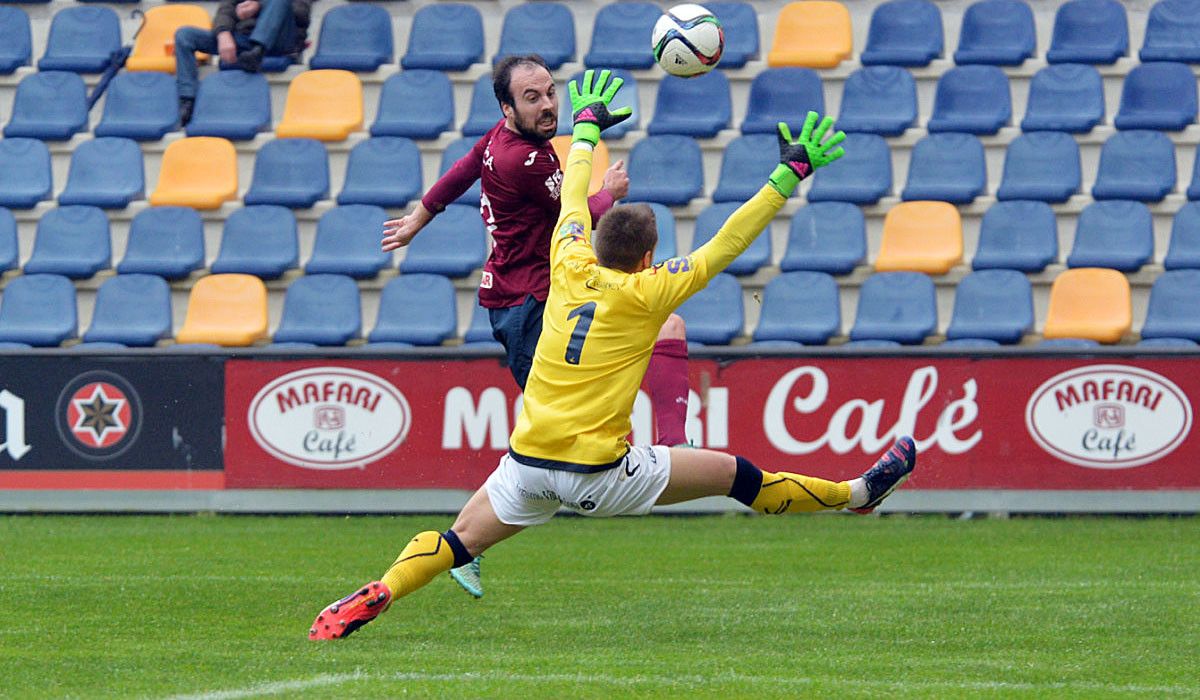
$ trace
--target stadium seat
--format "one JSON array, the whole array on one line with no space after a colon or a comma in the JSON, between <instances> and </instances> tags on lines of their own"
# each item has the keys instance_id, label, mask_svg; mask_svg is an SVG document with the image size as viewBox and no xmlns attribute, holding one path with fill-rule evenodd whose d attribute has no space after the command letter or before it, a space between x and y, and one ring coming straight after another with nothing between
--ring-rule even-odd
<instances>
[{"instance_id":1,"label":"stadium seat","mask_svg":"<svg viewBox=\"0 0 1200 700\"><path fill-rule=\"evenodd\" d=\"M1043 201L1013 200L999 202L991 206L982 218L977 249L972 259L972 267L977 270L990 269L1014 269L1029 273L1039 272L1058 259L1057 219L1050 205Z\"/></svg>"},{"instance_id":2,"label":"stadium seat","mask_svg":"<svg viewBox=\"0 0 1200 700\"><path fill-rule=\"evenodd\" d=\"M939 347L948 348L954 348L964 350L975 350L999 347L1001 344L994 340L982 338L956 338L958 339L947 340L942 342Z\"/></svg>"},{"instance_id":3,"label":"stadium seat","mask_svg":"<svg viewBox=\"0 0 1200 700\"><path fill-rule=\"evenodd\" d=\"M299 254L297 225L295 217L290 209L275 204L243 207L233 212L225 221L219 251L210 268L212 273L240 273L254 275L263 279L275 279L281 277L286 271L297 268Z\"/></svg>"},{"instance_id":4,"label":"stadium seat","mask_svg":"<svg viewBox=\"0 0 1200 700\"><path fill-rule=\"evenodd\" d=\"M1036 36L1033 12L1023 0L980 0L968 7L964 14L959 34L959 44L954 56L955 64L968 64L1019 65L1026 59L1033 57L1036 47Z\"/></svg>"},{"instance_id":5,"label":"stadium seat","mask_svg":"<svg viewBox=\"0 0 1200 700\"><path fill-rule=\"evenodd\" d=\"M82 142L72 152L66 187L57 199L61 205L87 205L118 209L125 207L134 200L143 198L145 187L143 159L141 150L137 143L129 139L112 137L101 137Z\"/></svg>"},{"instance_id":6,"label":"stadium seat","mask_svg":"<svg viewBox=\"0 0 1200 700\"><path fill-rule=\"evenodd\" d=\"M637 142L631 150L627 166L630 183L628 199L658 202L668 206L684 206L693 198L702 196L704 190L702 154L698 143L690 137L675 135L659 135L647 137ZM663 173L672 172L672 177L664 178Z\"/></svg>"},{"instance_id":7,"label":"stadium seat","mask_svg":"<svg viewBox=\"0 0 1200 700\"><path fill-rule=\"evenodd\" d=\"M632 110L630 118L604 130L602 139L609 140L621 139L628 131L640 129L640 101L638 97L638 81L629 70L615 69L612 75L624 79L624 84L610 104L612 110L628 107ZM563 99L560 93L560 107L558 135L568 135L572 133L573 125L573 117L569 99ZM569 80L581 81L584 73L581 71L574 74Z\"/></svg>"},{"instance_id":8,"label":"stadium seat","mask_svg":"<svg viewBox=\"0 0 1200 700\"><path fill-rule=\"evenodd\" d=\"M457 317L454 285L449 279L441 275L423 274L405 274L390 280L384 287L380 295L378 313L375 325L368 335L369 342L397 342L423 346L438 345L455 336L457 328Z\"/></svg>"},{"instance_id":9,"label":"stadium seat","mask_svg":"<svg viewBox=\"0 0 1200 700\"><path fill-rule=\"evenodd\" d=\"M454 112L453 89L448 76L440 71L415 69L402 71L389 77L384 83L380 95L376 119L369 129L372 136L396 136L417 139L434 139L446 131L453 130Z\"/></svg>"},{"instance_id":10,"label":"stadium seat","mask_svg":"<svg viewBox=\"0 0 1200 700\"><path fill-rule=\"evenodd\" d=\"M653 53L650 49L649 39L654 25L662 14L662 10L655 4L648 2L633 1L608 3L601 6L594 17L589 53L584 56L584 65L589 68L648 69L654 64Z\"/></svg>"},{"instance_id":11,"label":"stadium seat","mask_svg":"<svg viewBox=\"0 0 1200 700\"><path fill-rule=\"evenodd\" d=\"M19 209L33 208L37 203L50 197L52 188L51 163L49 150L43 141L27 138L0 138L0 206Z\"/></svg>"},{"instance_id":12,"label":"stadium seat","mask_svg":"<svg viewBox=\"0 0 1200 700\"><path fill-rule=\"evenodd\" d=\"M1197 117L1197 81L1189 66L1181 63L1148 63L1134 67L1124 79L1119 110L1113 124L1119 129L1150 129L1178 131L1195 122Z\"/></svg>"},{"instance_id":13,"label":"stadium seat","mask_svg":"<svg viewBox=\"0 0 1200 700\"><path fill-rule=\"evenodd\" d=\"M227 70L209 74L199 84L192 118L185 129L188 136L209 136L237 140L252 140L259 132L270 129L272 117L270 90L267 79L261 74L235 70Z\"/></svg>"},{"instance_id":14,"label":"stadium seat","mask_svg":"<svg viewBox=\"0 0 1200 700\"><path fill-rule=\"evenodd\" d=\"M361 335L362 313L358 287L354 280L344 275L328 274L317 274L301 276L288 284L280 323L273 335L273 342L278 343L298 342L314 344L320 346L340 346Z\"/></svg>"},{"instance_id":15,"label":"stadium seat","mask_svg":"<svg viewBox=\"0 0 1200 700\"><path fill-rule=\"evenodd\" d=\"M1175 348L1193 350L1200 344L1195 341L1182 338L1153 338L1149 339L1142 339L1136 345L1141 348Z\"/></svg>"},{"instance_id":16,"label":"stadium seat","mask_svg":"<svg viewBox=\"0 0 1200 700\"><path fill-rule=\"evenodd\" d=\"M780 271L818 271L836 275L843 275L852 272L866 257L866 235L864 214L858 206L844 202L816 202L798 209L792 217L789 228L787 247L780 262Z\"/></svg>"},{"instance_id":17,"label":"stadium seat","mask_svg":"<svg viewBox=\"0 0 1200 700\"><path fill-rule=\"evenodd\" d=\"M822 169L820 176L813 179L813 184L806 196L809 202L832 201L852 202L858 204L875 204L882 198L891 195L892 178L891 151L883 137L874 134L860 133L848 133L843 144L845 155Z\"/></svg>"},{"instance_id":18,"label":"stadium seat","mask_svg":"<svg viewBox=\"0 0 1200 700\"><path fill-rule=\"evenodd\" d=\"M843 61L849 59L853 49L853 39L850 13L842 3L831 0L807 0L786 3L777 17L772 48L767 57L768 66L797 66L815 68L833 68Z\"/></svg>"},{"instance_id":19,"label":"stadium seat","mask_svg":"<svg viewBox=\"0 0 1200 700\"><path fill-rule=\"evenodd\" d=\"M1200 202L1187 202L1174 216L1169 246L1163 261L1163 267L1167 270L1185 268L1200 269Z\"/></svg>"},{"instance_id":20,"label":"stadium seat","mask_svg":"<svg viewBox=\"0 0 1200 700\"><path fill-rule=\"evenodd\" d=\"M879 272L868 277L860 288L855 320L850 332L851 341L874 340L888 340L906 345L919 344L937 328L937 310L934 284L928 276L917 272Z\"/></svg>"},{"instance_id":21,"label":"stadium seat","mask_svg":"<svg viewBox=\"0 0 1200 700\"><path fill-rule=\"evenodd\" d=\"M700 138L713 138L722 130L729 127L732 116L732 106L728 79L722 71L714 70L708 73L688 79L665 75L659 82L653 117L647 127L647 134L676 134Z\"/></svg>"},{"instance_id":22,"label":"stadium seat","mask_svg":"<svg viewBox=\"0 0 1200 700\"><path fill-rule=\"evenodd\" d=\"M791 341L811 345L822 345L840 332L841 323L839 289L836 282L827 272L795 271L778 274L764 288L760 318L752 337L755 342L778 341Z\"/></svg>"},{"instance_id":23,"label":"stadium seat","mask_svg":"<svg viewBox=\"0 0 1200 700\"><path fill-rule=\"evenodd\" d=\"M1193 162L1192 179L1186 193L1189 200L1195 201L1200 199L1200 146L1197 146L1196 155Z\"/></svg>"},{"instance_id":24,"label":"stadium seat","mask_svg":"<svg viewBox=\"0 0 1200 700\"><path fill-rule=\"evenodd\" d=\"M861 53L860 60L863 65L887 65L921 67L942 56L944 49L943 27L941 13L937 6L928 0L890 0L875 7L871 17L866 49Z\"/></svg>"},{"instance_id":25,"label":"stadium seat","mask_svg":"<svg viewBox=\"0 0 1200 700\"><path fill-rule=\"evenodd\" d=\"M1160 201L1176 187L1175 146L1163 132L1143 130L1116 132L1105 143L1101 151L1097 177L1092 189L1092 196L1096 199L1128 199L1142 201Z\"/></svg>"},{"instance_id":26,"label":"stadium seat","mask_svg":"<svg viewBox=\"0 0 1200 700\"><path fill-rule=\"evenodd\" d=\"M143 22L136 36L132 50L126 62L125 68L130 71L153 71L171 73L175 71L174 34L180 27L189 26L211 30L211 18L208 10L201 6L181 3L169 3L151 7L145 10ZM207 59L206 55L197 53L197 57Z\"/></svg>"},{"instance_id":27,"label":"stadium seat","mask_svg":"<svg viewBox=\"0 0 1200 700\"><path fill-rule=\"evenodd\" d=\"M393 61L392 17L383 6L366 3L354 3L332 7L323 15L316 52L309 61L310 69L342 69L350 71L367 72L375 71L382 65Z\"/></svg>"},{"instance_id":28,"label":"stadium seat","mask_svg":"<svg viewBox=\"0 0 1200 700\"><path fill-rule=\"evenodd\" d=\"M1034 315L1031 284L1027 276L1020 271L1008 269L975 270L956 284L954 306L951 320L946 332L947 339L985 339L1004 344L1017 344L1034 326Z\"/></svg>"},{"instance_id":29,"label":"stadium seat","mask_svg":"<svg viewBox=\"0 0 1200 700\"><path fill-rule=\"evenodd\" d=\"M1158 0L1150 10L1147 20L1143 45L1139 55L1142 61L1177 61L1193 63L1200 62L1200 14L1197 14L1195 3L1190 0Z\"/></svg>"},{"instance_id":30,"label":"stadium seat","mask_svg":"<svg viewBox=\"0 0 1200 700\"><path fill-rule=\"evenodd\" d=\"M214 274L199 278L191 288L185 319L175 338L177 343L208 343L229 347L249 346L267 337L268 323L267 291L263 282L257 277L241 274Z\"/></svg>"},{"instance_id":31,"label":"stadium seat","mask_svg":"<svg viewBox=\"0 0 1200 700\"><path fill-rule=\"evenodd\" d=\"M1064 202L1080 190L1081 174L1079 146L1072 136L1063 132L1044 131L1024 133L1012 141L1007 148L1001 185L997 191L997 198L1001 200L1025 199L1056 203Z\"/></svg>"},{"instance_id":32,"label":"stadium seat","mask_svg":"<svg viewBox=\"0 0 1200 700\"><path fill-rule=\"evenodd\" d=\"M957 204L968 204L986 191L986 173L984 149L978 138L972 134L956 133L938 133L928 135L920 139L913 148L906 184L901 194L902 200L940 200Z\"/></svg>"},{"instance_id":33,"label":"stadium seat","mask_svg":"<svg viewBox=\"0 0 1200 700\"><path fill-rule=\"evenodd\" d=\"M363 126L363 107L362 84L354 73L340 70L309 70L299 74L290 81L283 117L276 129L276 136L283 138L314 138L324 141L341 141Z\"/></svg>"},{"instance_id":34,"label":"stadium seat","mask_svg":"<svg viewBox=\"0 0 1200 700\"><path fill-rule=\"evenodd\" d=\"M1063 271L1052 284L1043 335L1047 339L1082 339L1105 343L1117 343L1132 327L1132 308L1129 282L1120 271L1101 268L1077 268Z\"/></svg>"},{"instance_id":35,"label":"stadium seat","mask_svg":"<svg viewBox=\"0 0 1200 700\"><path fill-rule=\"evenodd\" d=\"M184 206L200 209L217 209L225 202L236 198L238 187L237 160L236 151L231 142L216 137L188 137L170 143L164 151L157 186L148 199L153 206Z\"/></svg>"},{"instance_id":36,"label":"stadium seat","mask_svg":"<svg viewBox=\"0 0 1200 700\"><path fill-rule=\"evenodd\" d=\"M110 229L108 219L103 210L93 206L74 205L59 207L46 212L38 222L32 254L23 267L25 274L47 273L61 275L74 279L85 279L111 267L112 251Z\"/></svg>"},{"instance_id":37,"label":"stadium seat","mask_svg":"<svg viewBox=\"0 0 1200 700\"><path fill-rule=\"evenodd\" d=\"M510 8L505 14L501 31L499 48L493 59L493 65L503 56L513 55L539 54L552 71L561 67L563 63L575 60L576 40L574 15L568 6L559 2L520 3Z\"/></svg>"},{"instance_id":38,"label":"stadium seat","mask_svg":"<svg viewBox=\"0 0 1200 700\"><path fill-rule=\"evenodd\" d=\"M23 343L36 347L53 347L77 336L78 326L75 290L71 281L64 276L51 274L32 274L15 277L6 285L0 298L0 342Z\"/></svg>"},{"instance_id":39,"label":"stadium seat","mask_svg":"<svg viewBox=\"0 0 1200 700\"><path fill-rule=\"evenodd\" d=\"M838 128L848 133L859 132L873 133L883 136L897 136L915 124L918 114L916 85L913 77L906 69L892 66L872 66L855 70L845 81L837 124Z\"/></svg>"},{"instance_id":40,"label":"stadium seat","mask_svg":"<svg viewBox=\"0 0 1200 700\"><path fill-rule=\"evenodd\" d=\"M389 218L384 208L370 205L353 204L337 206L324 213L318 221L312 254L304 267L307 274L327 273L348 275L357 279L373 277L392 264L392 253L381 251L379 242L385 221Z\"/></svg>"},{"instance_id":41,"label":"stadium seat","mask_svg":"<svg viewBox=\"0 0 1200 700\"><path fill-rule=\"evenodd\" d=\"M603 182L605 174L610 165L608 149L603 140L597 142L593 150L592 173L588 188L588 195L591 196L603 188ZM566 164L571 144L571 135L559 135L551 138L551 144L560 163Z\"/></svg>"},{"instance_id":42,"label":"stadium seat","mask_svg":"<svg viewBox=\"0 0 1200 700\"><path fill-rule=\"evenodd\" d=\"M404 69L428 69L446 71L462 71L483 59L484 37L482 15L476 7L463 3L450 2L422 6L414 15L408 39L407 50L400 63Z\"/></svg>"},{"instance_id":43,"label":"stadium seat","mask_svg":"<svg viewBox=\"0 0 1200 700\"><path fill-rule=\"evenodd\" d=\"M12 212L0 206L0 273L15 269L19 266L20 255L16 220Z\"/></svg>"},{"instance_id":44,"label":"stadium seat","mask_svg":"<svg viewBox=\"0 0 1200 700\"><path fill-rule=\"evenodd\" d=\"M736 337L742 334L744 322L744 313L741 284L731 275L726 273L717 273L706 286L678 307L677 312L686 324L688 342L709 345L727 345Z\"/></svg>"},{"instance_id":45,"label":"stadium seat","mask_svg":"<svg viewBox=\"0 0 1200 700\"><path fill-rule=\"evenodd\" d=\"M180 279L204 267L205 251L203 223L199 214L189 207L151 207L138 213L130 224L124 256L116 268L119 273L141 273L157 275L169 279Z\"/></svg>"},{"instance_id":46,"label":"stadium seat","mask_svg":"<svg viewBox=\"0 0 1200 700\"><path fill-rule=\"evenodd\" d=\"M902 347L903 344L895 340L879 339L870 338L866 339L852 340L839 346L839 349L845 349L855 351L866 349L890 349Z\"/></svg>"},{"instance_id":47,"label":"stadium seat","mask_svg":"<svg viewBox=\"0 0 1200 700\"><path fill-rule=\"evenodd\" d=\"M1131 272L1150 262L1153 252L1153 225L1151 213L1145 204L1133 201L1115 200L1094 202L1085 207L1079 216L1072 250L1065 263L1072 268L1102 267Z\"/></svg>"},{"instance_id":48,"label":"stadium seat","mask_svg":"<svg viewBox=\"0 0 1200 700\"><path fill-rule=\"evenodd\" d=\"M425 226L420 235L414 238L408 247L399 267L401 274L416 273L438 274L453 278L461 278L482 267L488 251L487 237L478 208L452 204Z\"/></svg>"},{"instance_id":49,"label":"stadium seat","mask_svg":"<svg viewBox=\"0 0 1200 700\"><path fill-rule=\"evenodd\" d=\"M877 271L913 271L936 275L948 273L952 267L961 263L963 256L963 239L962 222L957 208L947 202L933 201L901 202L888 211L884 219L881 247L874 266Z\"/></svg>"},{"instance_id":50,"label":"stadium seat","mask_svg":"<svg viewBox=\"0 0 1200 700\"><path fill-rule=\"evenodd\" d=\"M712 195L713 202L745 202L760 190L779 161L777 136L770 134L751 134L734 138L725 147L721 162L718 183Z\"/></svg>"},{"instance_id":51,"label":"stadium seat","mask_svg":"<svg viewBox=\"0 0 1200 700\"><path fill-rule=\"evenodd\" d=\"M70 71L84 73L101 73L109 65L112 53L121 48L121 34L119 20L115 11L108 7L86 6L66 7L56 12L51 23L45 51L38 63L39 71Z\"/></svg>"},{"instance_id":52,"label":"stadium seat","mask_svg":"<svg viewBox=\"0 0 1200 700\"><path fill-rule=\"evenodd\" d=\"M927 124L928 132L962 132L983 135L993 135L1011 121L1011 97L1008 79L1001 69L992 65L964 65L947 70L938 80L933 113Z\"/></svg>"},{"instance_id":53,"label":"stadium seat","mask_svg":"<svg viewBox=\"0 0 1200 700\"><path fill-rule=\"evenodd\" d=\"M490 315L487 309L479 305L477 298L469 324L463 335L463 341L465 346L496 350L503 353L504 349L501 343L495 340L490 321Z\"/></svg>"},{"instance_id":54,"label":"stadium seat","mask_svg":"<svg viewBox=\"0 0 1200 700\"><path fill-rule=\"evenodd\" d=\"M1161 273L1151 288L1146 317L1140 333L1143 339L1162 338L1183 338L1200 342L1200 314L1196 313L1197 300L1200 300L1200 270L1175 270Z\"/></svg>"},{"instance_id":55,"label":"stadium seat","mask_svg":"<svg viewBox=\"0 0 1200 700\"><path fill-rule=\"evenodd\" d=\"M94 132L96 136L126 137L136 140L157 140L176 128L178 123L178 100L175 80L172 76L157 72L137 73L119 72L111 81L105 94L102 117Z\"/></svg>"},{"instance_id":56,"label":"stadium seat","mask_svg":"<svg viewBox=\"0 0 1200 700\"><path fill-rule=\"evenodd\" d=\"M1074 133L1086 133L1102 122L1106 113L1103 84L1100 74L1094 66L1072 64L1057 64L1040 69L1031 80L1025 116L1021 123L1022 131L1050 130Z\"/></svg>"},{"instance_id":57,"label":"stadium seat","mask_svg":"<svg viewBox=\"0 0 1200 700\"><path fill-rule=\"evenodd\" d=\"M1062 337L1064 338L1043 339L1036 346L1040 349L1083 350L1100 346L1099 342L1095 340L1089 339L1070 337Z\"/></svg>"},{"instance_id":58,"label":"stadium seat","mask_svg":"<svg viewBox=\"0 0 1200 700\"><path fill-rule=\"evenodd\" d=\"M319 200L329 198L329 169L328 156L324 144L318 140L306 138L279 138L268 142L257 152L251 185L244 197L246 205L265 204L275 204L297 208L311 207Z\"/></svg>"},{"instance_id":59,"label":"stadium seat","mask_svg":"<svg viewBox=\"0 0 1200 700\"><path fill-rule=\"evenodd\" d=\"M29 18L23 10L18 7L0 6L0 75L6 75L14 72L20 67L30 64L32 45L32 38Z\"/></svg>"},{"instance_id":60,"label":"stadium seat","mask_svg":"<svg viewBox=\"0 0 1200 700\"><path fill-rule=\"evenodd\" d=\"M743 68L748 61L759 59L760 50L760 39L757 10L748 2L732 0L705 3L705 6L719 19L725 34L725 45L719 65L722 69Z\"/></svg>"},{"instance_id":61,"label":"stadium seat","mask_svg":"<svg viewBox=\"0 0 1200 700\"><path fill-rule=\"evenodd\" d=\"M25 137L57 141L70 139L74 133L87 130L87 118L86 90L83 80L78 74L64 71L43 71L30 74L21 79L16 92L10 120L2 130L6 138Z\"/></svg>"},{"instance_id":62,"label":"stadium seat","mask_svg":"<svg viewBox=\"0 0 1200 700\"><path fill-rule=\"evenodd\" d=\"M81 338L86 343L117 343L129 347L145 347L154 346L158 340L171 336L172 321L171 293L168 283L158 276L143 274L124 274L107 279L98 289L94 303L91 324Z\"/></svg>"},{"instance_id":63,"label":"stadium seat","mask_svg":"<svg viewBox=\"0 0 1200 700\"><path fill-rule=\"evenodd\" d=\"M476 81L474 85L467 118L460 128L461 133L465 136L479 137L491 129L503 118L503 114L494 94L493 83L491 74L482 74Z\"/></svg>"},{"instance_id":64,"label":"stadium seat","mask_svg":"<svg viewBox=\"0 0 1200 700\"><path fill-rule=\"evenodd\" d=\"M809 68L791 67L762 69L752 80L745 118L741 126L742 134L777 134L777 124L781 121L788 124L794 135L799 134L808 111L812 110L824 115L825 109L821 77Z\"/></svg>"},{"instance_id":65,"label":"stadium seat","mask_svg":"<svg viewBox=\"0 0 1200 700\"><path fill-rule=\"evenodd\" d=\"M717 202L706 207L696 218L693 231L692 252L709 242L729 217L742 204L738 202ZM764 266L770 264L771 252L771 238L770 223L764 229L745 251L731 262L724 272L738 276L751 275Z\"/></svg>"},{"instance_id":66,"label":"stadium seat","mask_svg":"<svg viewBox=\"0 0 1200 700\"><path fill-rule=\"evenodd\" d=\"M447 172L454 164L458 160L471 151L478 139L474 137L464 137L450 143L442 153L439 168L439 178ZM481 180L476 180L467 191L457 199L454 203L479 207L481 199Z\"/></svg>"},{"instance_id":67,"label":"stadium seat","mask_svg":"<svg viewBox=\"0 0 1200 700\"><path fill-rule=\"evenodd\" d=\"M420 152L415 143L404 137L373 137L359 142L350 152L343 188L337 197L337 204L371 204L384 207L399 208L407 206L408 202L421 196L423 183Z\"/></svg>"},{"instance_id":68,"label":"stadium seat","mask_svg":"<svg viewBox=\"0 0 1200 700\"><path fill-rule=\"evenodd\" d=\"M1051 44L1046 57L1049 63L1111 64L1128 54L1129 44L1128 23L1124 7L1116 0L1070 0L1060 5L1056 12Z\"/></svg>"}]
</instances>

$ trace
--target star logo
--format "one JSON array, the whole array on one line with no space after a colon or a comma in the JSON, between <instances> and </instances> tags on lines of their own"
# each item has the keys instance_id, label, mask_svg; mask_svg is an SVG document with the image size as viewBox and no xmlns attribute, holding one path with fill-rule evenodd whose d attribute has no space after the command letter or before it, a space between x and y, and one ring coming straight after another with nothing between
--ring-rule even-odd
<instances>
[{"instance_id":1,"label":"star logo","mask_svg":"<svg viewBox=\"0 0 1200 700\"><path fill-rule=\"evenodd\" d=\"M78 389L71 401L71 430L77 439L85 445L96 448L107 447L120 440L126 434L129 416L127 408L128 401L120 390L110 384L102 382L94 382Z\"/></svg>"}]
</instances>

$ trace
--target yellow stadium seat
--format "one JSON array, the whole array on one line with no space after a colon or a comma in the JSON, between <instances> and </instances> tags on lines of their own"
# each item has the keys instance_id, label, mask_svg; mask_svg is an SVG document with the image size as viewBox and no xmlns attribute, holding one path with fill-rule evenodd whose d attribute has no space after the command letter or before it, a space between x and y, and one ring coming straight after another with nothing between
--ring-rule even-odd
<instances>
[{"instance_id":1,"label":"yellow stadium seat","mask_svg":"<svg viewBox=\"0 0 1200 700\"><path fill-rule=\"evenodd\" d=\"M767 57L768 66L798 66L814 68L833 68L851 56L853 45L851 18L848 9L839 2L828 0L803 0L785 5L778 17L773 45Z\"/></svg>"},{"instance_id":2,"label":"yellow stadium seat","mask_svg":"<svg viewBox=\"0 0 1200 700\"><path fill-rule=\"evenodd\" d=\"M599 191L603 186L604 175L610 164L608 150L604 142L600 140L593 151L592 174L588 190L589 196ZM560 162L560 167L565 170L572 137L568 134L553 137L551 143Z\"/></svg>"},{"instance_id":3,"label":"yellow stadium seat","mask_svg":"<svg viewBox=\"0 0 1200 700\"><path fill-rule=\"evenodd\" d=\"M211 19L208 12L202 6L172 3L160 5L146 9L144 23L136 39L131 53L127 60L125 68L131 71L153 71L175 73L174 36L177 29L184 26L193 26L211 30ZM197 53L197 61L207 61L208 54Z\"/></svg>"},{"instance_id":4,"label":"yellow stadium seat","mask_svg":"<svg viewBox=\"0 0 1200 700\"><path fill-rule=\"evenodd\" d=\"M277 137L313 138L324 141L340 141L345 139L353 132L363 128L363 98L361 82L355 74L347 70L323 69L303 72L290 81L283 117L276 130Z\"/></svg>"},{"instance_id":5,"label":"yellow stadium seat","mask_svg":"<svg viewBox=\"0 0 1200 700\"><path fill-rule=\"evenodd\" d=\"M237 197L238 182L236 149L227 139L211 137L187 137L171 143L164 151L157 187L149 197L150 204L154 206L186 206L198 209L217 209L224 203Z\"/></svg>"},{"instance_id":6,"label":"yellow stadium seat","mask_svg":"<svg viewBox=\"0 0 1200 700\"><path fill-rule=\"evenodd\" d=\"M184 324L175 337L178 343L210 343L226 346L245 347L267 337L268 321L267 291L263 282L256 276L244 274L215 274L198 279L192 287Z\"/></svg>"},{"instance_id":7,"label":"yellow stadium seat","mask_svg":"<svg viewBox=\"0 0 1200 700\"><path fill-rule=\"evenodd\" d=\"M1065 271L1056 278L1051 288L1048 313L1043 333L1045 338L1084 338L1106 343L1117 343L1132 328L1132 309L1130 284L1122 272L1105 268L1077 268Z\"/></svg>"},{"instance_id":8,"label":"yellow stadium seat","mask_svg":"<svg viewBox=\"0 0 1200 700\"><path fill-rule=\"evenodd\" d=\"M897 204L885 216L881 247L875 266L877 271L913 271L936 275L948 273L951 268L963 261L963 238L961 218L956 207L946 202L928 201L912 201Z\"/></svg>"}]
</instances>

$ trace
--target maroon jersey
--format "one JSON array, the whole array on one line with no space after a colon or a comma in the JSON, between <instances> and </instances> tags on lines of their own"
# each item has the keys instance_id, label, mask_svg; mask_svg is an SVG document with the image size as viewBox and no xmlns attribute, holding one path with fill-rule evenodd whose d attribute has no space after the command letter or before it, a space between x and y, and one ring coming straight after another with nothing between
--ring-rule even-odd
<instances>
[{"instance_id":1,"label":"maroon jersey","mask_svg":"<svg viewBox=\"0 0 1200 700\"><path fill-rule=\"evenodd\" d=\"M562 174L560 164L549 141L532 141L506 128L503 120L480 138L473 148L453 165L422 198L422 204L432 213L438 213L469 189L476 179L482 179L480 212L492 241L491 252L482 272L479 294L480 304L486 308L502 308L520 305L529 294L544 302L549 288L549 243L552 229L559 215ZM589 210L594 222L613 205L613 199L605 189L589 198Z\"/></svg>"}]
</instances>

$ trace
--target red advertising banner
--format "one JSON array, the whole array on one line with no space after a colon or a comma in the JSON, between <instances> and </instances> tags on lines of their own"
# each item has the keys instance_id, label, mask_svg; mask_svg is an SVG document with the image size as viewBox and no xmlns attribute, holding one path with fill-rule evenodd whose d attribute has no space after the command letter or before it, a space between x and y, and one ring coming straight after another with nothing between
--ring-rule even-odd
<instances>
[{"instance_id":1,"label":"red advertising banner","mask_svg":"<svg viewBox=\"0 0 1200 700\"><path fill-rule=\"evenodd\" d=\"M765 468L838 478L858 475L899 435L913 434L920 450L919 468L905 488L1128 490L1200 489L1200 439L1193 428L1195 398L1200 396L1200 377L1195 361L1185 358L952 358L928 357L840 358L815 357L736 360L730 363L692 360L688 434L694 444L743 455ZM429 361L335 360L272 361L235 359L226 363L226 484L228 488L475 488L481 484L504 452L521 396L508 371L493 359ZM650 402L643 394L635 404L633 441L647 443L653 434Z\"/></svg>"}]
</instances>

